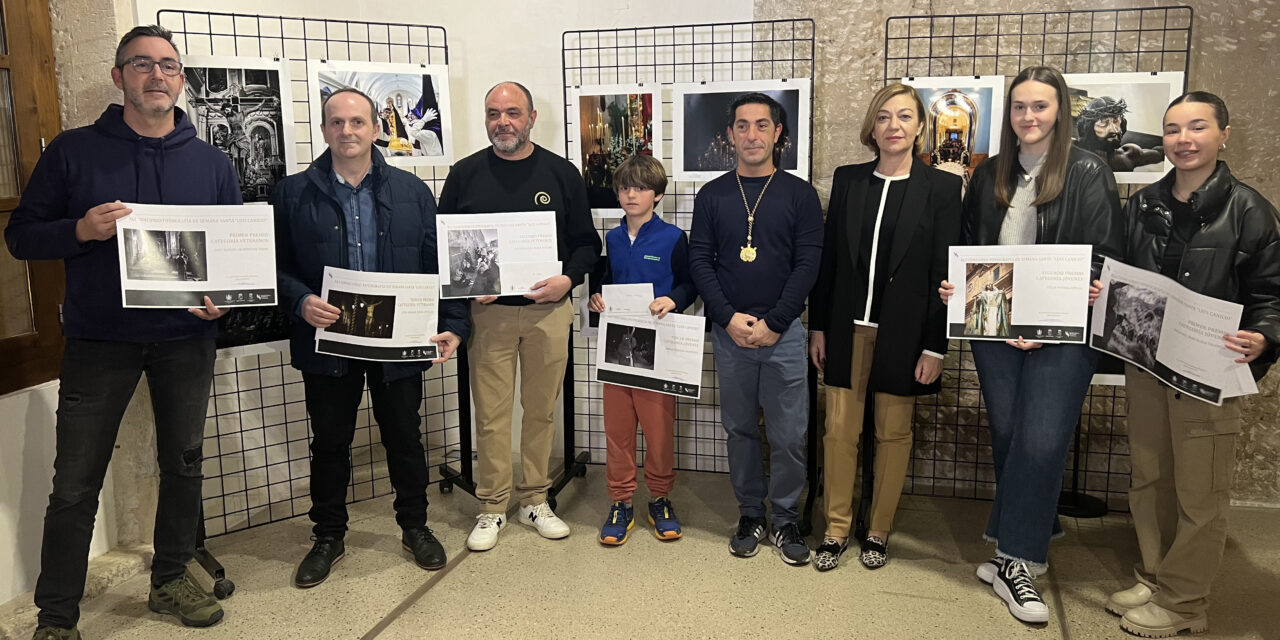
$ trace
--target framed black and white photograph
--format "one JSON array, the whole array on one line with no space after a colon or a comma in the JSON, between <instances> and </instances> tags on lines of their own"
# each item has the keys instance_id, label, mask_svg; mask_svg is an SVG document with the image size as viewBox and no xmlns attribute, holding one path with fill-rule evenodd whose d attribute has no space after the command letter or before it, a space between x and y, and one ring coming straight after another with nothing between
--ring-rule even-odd
<instances>
[{"instance_id":1,"label":"framed black and white photograph","mask_svg":"<svg viewBox=\"0 0 1280 640\"><path fill-rule=\"evenodd\" d=\"M325 328L325 332L375 339L389 339L393 336L396 300L396 296L359 293L330 289L326 302L340 309L340 318L331 325Z\"/></svg>"},{"instance_id":2,"label":"framed black and white photograph","mask_svg":"<svg viewBox=\"0 0 1280 640\"><path fill-rule=\"evenodd\" d=\"M604 357L606 363L627 367L649 370L654 370L656 343L656 330L627 324L613 323L607 325L604 348L605 352Z\"/></svg>"},{"instance_id":3,"label":"framed black and white photograph","mask_svg":"<svg viewBox=\"0 0 1280 640\"><path fill-rule=\"evenodd\" d=\"M291 79L286 61L269 59L216 56L188 56L183 60L185 77L184 108L195 127L198 137L220 149L231 158L239 180L244 202L267 202L276 183L294 170L296 161Z\"/></svg>"},{"instance_id":4,"label":"framed black and white photograph","mask_svg":"<svg viewBox=\"0 0 1280 640\"><path fill-rule=\"evenodd\" d=\"M309 98L313 137L312 152L317 158L327 149L321 129L323 100L332 93L344 88L358 88L374 101L378 116L375 147L389 163L398 166L450 166L453 162L453 149L448 67L443 65L424 65L404 63L310 60L309 65Z\"/></svg>"},{"instance_id":5,"label":"framed black and white photograph","mask_svg":"<svg viewBox=\"0 0 1280 640\"><path fill-rule=\"evenodd\" d=\"M1109 286L1102 337L1094 337L1095 346L1103 350L1117 355L1150 371L1158 371L1157 354L1167 303L1167 296L1147 288L1113 279Z\"/></svg>"},{"instance_id":6,"label":"framed black and white photograph","mask_svg":"<svg viewBox=\"0 0 1280 640\"><path fill-rule=\"evenodd\" d=\"M1119 184L1146 184L1160 179L1170 168L1163 150L1163 115L1169 104L1184 92L1185 76L1182 72L1161 72L1157 73L1108 73L1064 74L1071 96L1074 136L1077 145L1096 154L1109 163Z\"/></svg>"},{"instance_id":7,"label":"framed black and white photograph","mask_svg":"<svg viewBox=\"0 0 1280 640\"><path fill-rule=\"evenodd\" d=\"M123 233L127 277L132 280L172 282L203 282L208 280L208 257L205 233L201 231L175 231L126 228Z\"/></svg>"},{"instance_id":8,"label":"framed black and white photograph","mask_svg":"<svg viewBox=\"0 0 1280 640\"><path fill-rule=\"evenodd\" d=\"M636 155L649 155L662 161L663 129L661 94L658 85L591 85L574 87L569 89L568 130L577 137L568 144L569 159L580 171L587 186L590 207L597 216L619 217L623 214L613 182L613 174L626 158Z\"/></svg>"},{"instance_id":9,"label":"framed black and white photograph","mask_svg":"<svg viewBox=\"0 0 1280 640\"><path fill-rule=\"evenodd\" d=\"M276 183L298 169L291 78L287 61L268 58L193 55L184 57L184 108L196 129L198 137L220 149L230 157L237 173L243 202L268 202ZM235 308L219 319L218 347L222 348L287 339L289 320L277 306Z\"/></svg>"},{"instance_id":10,"label":"framed black and white photograph","mask_svg":"<svg viewBox=\"0 0 1280 640\"><path fill-rule=\"evenodd\" d=\"M1004 112L1005 76L956 76L952 77L904 77L901 82L916 89L924 106L925 112L922 117L929 127L929 133L919 157L926 164L961 176L967 184L972 172L981 162L998 153L1002 132Z\"/></svg>"},{"instance_id":11,"label":"framed black and white photograph","mask_svg":"<svg viewBox=\"0 0 1280 640\"><path fill-rule=\"evenodd\" d=\"M501 295L502 287L498 260L499 238L499 229L452 229L448 231L448 245L450 268L448 281L442 284L445 297L468 297Z\"/></svg>"},{"instance_id":12,"label":"framed black and white photograph","mask_svg":"<svg viewBox=\"0 0 1280 640\"><path fill-rule=\"evenodd\" d=\"M706 182L736 168L737 158L729 133L734 118L728 107L741 95L754 92L764 93L780 103L782 107L783 130L775 148L775 162L777 167L804 179L809 180L811 125L811 81L806 78L671 84L672 112L672 173L675 180Z\"/></svg>"}]
</instances>

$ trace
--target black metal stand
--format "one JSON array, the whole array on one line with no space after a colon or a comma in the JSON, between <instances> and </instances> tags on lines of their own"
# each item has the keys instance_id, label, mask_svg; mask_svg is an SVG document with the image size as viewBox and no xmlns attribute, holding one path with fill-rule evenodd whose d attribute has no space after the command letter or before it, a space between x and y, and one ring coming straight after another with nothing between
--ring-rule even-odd
<instances>
[{"instance_id":1,"label":"black metal stand","mask_svg":"<svg viewBox=\"0 0 1280 640\"><path fill-rule=\"evenodd\" d=\"M459 458L458 462L460 469L456 472L446 460L437 467L441 477L439 491L443 494L451 494L455 486L473 496L476 492L473 476L473 466L472 453L474 449L471 430L472 420L469 380L469 361L465 343L459 345L455 355L459 390L458 412L459 416Z\"/></svg>"},{"instance_id":2,"label":"black metal stand","mask_svg":"<svg viewBox=\"0 0 1280 640\"><path fill-rule=\"evenodd\" d=\"M470 429L472 422L469 387L469 364L465 346L461 346L456 354L460 390L465 383L465 392L460 393L459 412L459 470L454 470L447 462L439 465L438 470L442 477L440 488L441 493L451 493L455 486L474 496L476 492L473 476L472 454L474 447ZM562 472L556 477L548 493L548 502L554 511L557 507L556 496L575 478L585 476L590 459L589 452L577 453L572 434L573 401L572 386L574 381L572 376L573 362L572 335L570 341L562 392L563 414L566 418L563 443L564 465Z\"/></svg>"},{"instance_id":3,"label":"black metal stand","mask_svg":"<svg viewBox=\"0 0 1280 640\"><path fill-rule=\"evenodd\" d=\"M817 417L817 370L811 361L808 365L808 397L809 405L806 450L807 464L806 473L808 488L798 525L801 535L808 536L813 530L813 512L817 497L821 494L823 477L821 460L818 455L820 436L820 427Z\"/></svg>"},{"instance_id":4,"label":"black metal stand","mask_svg":"<svg viewBox=\"0 0 1280 640\"><path fill-rule=\"evenodd\" d=\"M562 412L564 428L563 437L563 471L553 482L548 494L548 504L554 510L558 508L557 495L575 478L585 477L590 458L589 452L585 451L577 453L574 438L573 420L574 412L574 377L573 336L571 330L568 342L568 357L565 370L562 393Z\"/></svg>"},{"instance_id":5,"label":"black metal stand","mask_svg":"<svg viewBox=\"0 0 1280 640\"><path fill-rule=\"evenodd\" d=\"M861 488L857 513L854 529L854 540L863 541L867 536L869 529L869 517L874 494L874 463L876 452L874 412L874 393L867 392L864 406L863 426L860 436L860 444L859 448L862 473Z\"/></svg>"},{"instance_id":6,"label":"black metal stand","mask_svg":"<svg viewBox=\"0 0 1280 640\"><path fill-rule=\"evenodd\" d=\"M213 595L220 600L228 598L234 593L236 587L233 581L226 577L225 569L206 547L206 532L204 518L203 503L202 501L197 528L197 537L194 558L201 567L213 580Z\"/></svg>"},{"instance_id":7,"label":"black metal stand","mask_svg":"<svg viewBox=\"0 0 1280 640\"><path fill-rule=\"evenodd\" d=\"M1081 446L1081 426L1077 424L1072 465L1072 480L1070 490L1061 492L1058 503L1058 514L1065 516L1079 518L1097 518L1106 515L1109 509L1106 503L1100 499L1082 492L1080 486L1080 469L1084 451Z\"/></svg>"}]
</instances>

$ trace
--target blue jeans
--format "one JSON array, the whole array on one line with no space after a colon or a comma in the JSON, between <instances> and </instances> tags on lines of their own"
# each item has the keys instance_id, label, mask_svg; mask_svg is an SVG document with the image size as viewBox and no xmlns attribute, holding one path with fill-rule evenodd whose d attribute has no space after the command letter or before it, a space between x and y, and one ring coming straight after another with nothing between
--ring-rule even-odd
<instances>
[{"instance_id":1,"label":"blue jeans","mask_svg":"<svg viewBox=\"0 0 1280 640\"><path fill-rule=\"evenodd\" d=\"M204 427L215 359L214 338L152 343L131 343L67 339L60 376L53 486L44 522L40 572L34 596L40 626L75 627L86 580L89 550L101 491L122 418L143 372L147 373L156 430L157 460L160 472L151 582L157 586L181 577L194 552L201 501Z\"/></svg>"},{"instance_id":2,"label":"blue jeans","mask_svg":"<svg viewBox=\"0 0 1280 640\"><path fill-rule=\"evenodd\" d=\"M751 349L738 347L723 327L713 325L713 344L718 374L722 423L726 431L730 478L743 517L763 518L766 482L759 425L759 410L763 405L770 452L768 491L774 528L796 522L798 514L797 504L806 480L805 438L808 425L807 360L804 327L796 319L774 346Z\"/></svg>"},{"instance_id":3,"label":"blue jeans","mask_svg":"<svg viewBox=\"0 0 1280 640\"><path fill-rule=\"evenodd\" d=\"M971 346L987 411L993 449L997 490L985 537L997 541L997 555L1045 566L1050 538L1061 532L1056 510L1067 456L1099 354L1085 345L1045 345L1027 352L997 341L971 341Z\"/></svg>"}]
</instances>

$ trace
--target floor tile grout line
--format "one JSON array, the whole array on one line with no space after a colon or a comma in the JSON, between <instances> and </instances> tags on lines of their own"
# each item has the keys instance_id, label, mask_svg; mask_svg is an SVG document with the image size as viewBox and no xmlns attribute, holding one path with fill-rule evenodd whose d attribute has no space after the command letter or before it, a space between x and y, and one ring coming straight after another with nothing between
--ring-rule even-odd
<instances>
[{"instance_id":1,"label":"floor tile grout line","mask_svg":"<svg viewBox=\"0 0 1280 640\"><path fill-rule=\"evenodd\" d=\"M1062 640L1072 640L1069 623L1066 616L1063 595L1056 574L1050 572L1048 576L1049 577L1050 589L1053 594L1054 609L1059 620Z\"/></svg>"},{"instance_id":2,"label":"floor tile grout line","mask_svg":"<svg viewBox=\"0 0 1280 640\"><path fill-rule=\"evenodd\" d=\"M420 586L387 614L372 628L362 636L360 640L372 640L378 636L384 631L437 584L464 560L473 553L464 546L463 550L458 554L441 569L435 572Z\"/></svg>"},{"instance_id":3,"label":"floor tile grout line","mask_svg":"<svg viewBox=\"0 0 1280 640\"><path fill-rule=\"evenodd\" d=\"M442 580L467 558L474 553L464 544L462 551L451 560L441 569L435 572L420 586L387 614L378 623L362 636L359 640L374 640L411 607L421 600L423 596ZM505 516L507 524L511 522L511 517L517 509L513 508L508 510Z\"/></svg>"}]
</instances>

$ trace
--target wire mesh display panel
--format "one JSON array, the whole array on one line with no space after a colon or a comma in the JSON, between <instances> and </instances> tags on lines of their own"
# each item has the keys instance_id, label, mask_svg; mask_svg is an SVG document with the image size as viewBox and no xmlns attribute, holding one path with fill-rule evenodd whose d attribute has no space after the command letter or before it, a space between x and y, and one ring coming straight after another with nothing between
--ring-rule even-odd
<instances>
[{"instance_id":1,"label":"wire mesh display panel","mask_svg":"<svg viewBox=\"0 0 1280 640\"><path fill-rule=\"evenodd\" d=\"M907 77L1016 75L1023 67L1048 64L1066 73L1094 73L1188 71L1193 11L1186 5L1140 9L892 17L886 21L884 76L886 84ZM944 365L942 392L916 400L913 459L906 488L907 493L988 498L994 496L995 485L987 420L968 342L955 341ZM1129 465L1125 426L1126 404L1123 386L1093 385L1081 409L1079 447L1073 447L1064 477L1069 487L1076 456L1080 456L1079 490L1104 501L1113 510L1128 510ZM1142 185L1119 185L1124 198Z\"/></svg>"},{"instance_id":2,"label":"wire mesh display panel","mask_svg":"<svg viewBox=\"0 0 1280 640\"><path fill-rule=\"evenodd\" d=\"M217 363L205 432L204 509L207 534L213 536L306 513L309 508L309 428L301 374L290 365L286 344L272 343L223 351ZM173 31L176 45L185 54L286 59L291 77L297 164L290 173L305 169L313 156L313 135L308 98L319 89L308 86L310 61L339 60L444 65L449 61L445 28L439 26L171 10L161 10L156 17L159 24ZM459 456L460 392L456 363L452 360L423 374L422 430L433 484L440 480L438 465ZM351 450L352 476L348 491L348 502L392 494L386 461L365 389L359 411ZM448 171L442 167L410 168L438 194Z\"/></svg>"},{"instance_id":3,"label":"wire mesh display panel","mask_svg":"<svg viewBox=\"0 0 1280 640\"><path fill-rule=\"evenodd\" d=\"M664 135L657 149L671 178L672 138L672 102L660 89L662 85L698 82L814 78L815 32L812 19L664 26L566 32L563 37L564 105L566 117L566 152L580 141L577 105L570 105L570 90L585 85L641 85L659 88L660 111L655 102L654 119L662 118ZM724 432L720 424L717 378L708 334L703 360L701 397L696 400L678 400L675 428L675 462L678 469L728 472ZM573 336L573 435L578 451L589 451L591 462L604 463L606 447L602 414L602 386L593 380L596 340L575 329ZM688 232L691 226L694 199L701 183L670 180L661 204L660 217ZM618 217L597 218L596 224L602 234L618 224ZM643 462L643 435L638 438L637 460Z\"/></svg>"}]
</instances>

